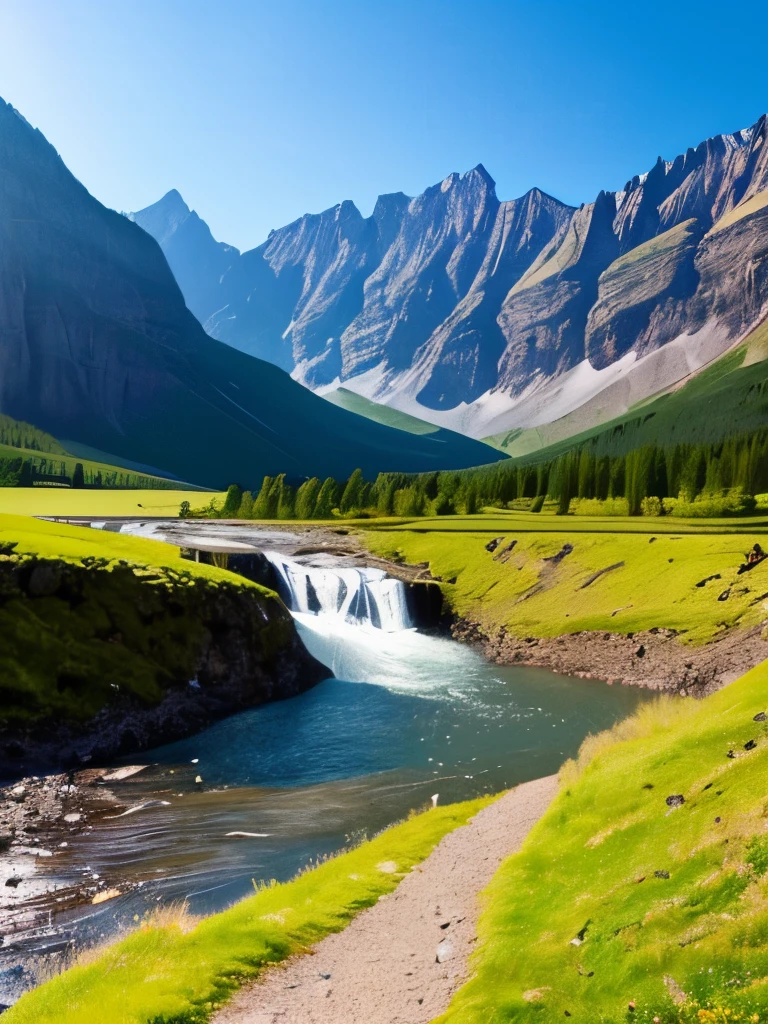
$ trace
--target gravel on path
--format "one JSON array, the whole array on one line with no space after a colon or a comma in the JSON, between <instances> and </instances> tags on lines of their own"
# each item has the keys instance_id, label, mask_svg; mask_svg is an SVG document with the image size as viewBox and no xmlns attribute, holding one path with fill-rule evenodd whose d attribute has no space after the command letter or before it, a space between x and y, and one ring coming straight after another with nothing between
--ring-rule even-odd
<instances>
[{"instance_id":1,"label":"gravel on path","mask_svg":"<svg viewBox=\"0 0 768 1024\"><path fill-rule=\"evenodd\" d=\"M310 953L291 958L236 994L232 1001L214 1016L212 1024L426 1024L446 1010L454 992L469 978L469 958L476 946L481 894L504 859L518 850L534 824L539 820L558 790L556 775L522 784L482 810L466 825L447 835L430 855L403 880L396 890L356 917L344 931L324 938Z\"/></svg>"}]
</instances>

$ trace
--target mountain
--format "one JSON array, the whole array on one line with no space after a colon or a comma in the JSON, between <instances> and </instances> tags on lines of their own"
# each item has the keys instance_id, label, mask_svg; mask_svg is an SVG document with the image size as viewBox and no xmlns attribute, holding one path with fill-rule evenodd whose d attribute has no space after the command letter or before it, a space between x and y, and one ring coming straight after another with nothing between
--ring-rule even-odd
<instances>
[{"instance_id":1,"label":"mountain","mask_svg":"<svg viewBox=\"0 0 768 1024\"><path fill-rule=\"evenodd\" d=\"M583 429L625 412L631 405L677 383L721 355L761 320L768 305L768 158L765 115L749 129L711 138L669 162L662 159L619 191L602 191L593 202L573 209L535 188L516 201L499 201L492 178L481 164L464 175L452 174L414 199L399 193L381 196L368 219L350 201L272 232L263 245L233 258L201 317L210 335L289 370L295 379L321 393L340 387L428 421L479 437L575 417ZM190 306L203 294L189 270L178 269L178 280ZM134 215L141 224L147 211Z\"/></svg>"},{"instance_id":2,"label":"mountain","mask_svg":"<svg viewBox=\"0 0 768 1024\"><path fill-rule=\"evenodd\" d=\"M160 201L130 217L159 242L176 280L185 282L185 298L189 309L200 320L206 319L217 300L221 278L240 255L239 250L214 239L207 224L187 206L176 189L168 192Z\"/></svg>"},{"instance_id":3,"label":"mountain","mask_svg":"<svg viewBox=\"0 0 768 1024\"><path fill-rule=\"evenodd\" d=\"M267 473L285 472L296 479L310 475L344 477L359 465L369 477L378 471L464 466L489 461L490 447L446 431L422 436L393 429L330 405L290 379L282 370L208 337L187 307L158 242L131 220L102 206L70 173L52 146L10 106L0 101L0 412L53 434L71 451L75 444L98 450L118 464L127 460L191 482L222 487L235 480L252 487ZM174 238L192 240L211 268L237 252L210 244L206 228L172 195L162 216L147 219L157 227L163 223L165 244L172 246Z\"/></svg>"}]
</instances>

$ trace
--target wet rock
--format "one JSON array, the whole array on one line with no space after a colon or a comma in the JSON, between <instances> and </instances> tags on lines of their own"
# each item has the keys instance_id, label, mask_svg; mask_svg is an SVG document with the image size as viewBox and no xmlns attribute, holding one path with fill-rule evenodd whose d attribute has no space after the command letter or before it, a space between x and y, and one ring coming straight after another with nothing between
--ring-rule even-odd
<instances>
[{"instance_id":1,"label":"wet rock","mask_svg":"<svg viewBox=\"0 0 768 1024\"><path fill-rule=\"evenodd\" d=\"M751 751L757 747L757 743L755 739L751 739L746 743L744 745L744 751Z\"/></svg>"},{"instance_id":2,"label":"wet rock","mask_svg":"<svg viewBox=\"0 0 768 1024\"><path fill-rule=\"evenodd\" d=\"M722 592L718 596L718 601L722 602L727 601L729 597L731 592L730 587Z\"/></svg>"},{"instance_id":3,"label":"wet rock","mask_svg":"<svg viewBox=\"0 0 768 1024\"><path fill-rule=\"evenodd\" d=\"M671 808L682 806L686 800L682 794L675 794L667 797L665 803Z\"/></svg>"}]
</instances>

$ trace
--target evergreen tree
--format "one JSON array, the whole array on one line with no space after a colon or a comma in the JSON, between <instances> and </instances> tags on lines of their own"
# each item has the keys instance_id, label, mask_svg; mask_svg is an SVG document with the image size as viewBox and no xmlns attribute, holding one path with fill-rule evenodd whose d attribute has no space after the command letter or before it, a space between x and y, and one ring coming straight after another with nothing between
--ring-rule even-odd
<instances>
[{"instance_id":1,"label":"evergreen tree","mask_svg":"<svg viewBox=\"0 0 768 1024\"><path fill-rule=\"evenodd\" d=\"M222 511L222 518L233 518L237 516L238 510L241 504L243 495L242 488L237 484L231 484L228 488Z\"/></svg>"},{"instance_id":2,"label":"evergreen tree","mask_svg":"<svg viewBox=\"0 0 768 1024\"><path fill-rule=\"evenodd\" d=\"M396 488L394 479L387 479L382 481L378 485L378 491L377 512L380 517L392 517L395 513L395 498Z\"/></svg>"},{"instance_id":3,"label":"evergreen tree","mask_svg":"<svg viewBox=\"0 0 768 1024\"><path fill-rule=\"evenodd\" d=\"M332 511L336 506L338 495L338 486L334 478L328 477L323 483L320 489L313 518L318 519L328 519L332 518Z\"/></svg>"},{"instance_id":4,"label":"evergreen tree","mask_svg":"<svg viewBox=\"0 0 768 1024\"><path fill-rule=\"evenodd\" d=\"M254 500L252 514L251 518L259 520L271 518L269 515L269 498L270 492L274 483L274 478L270 476L265 476L263 480L261 488L258 494Z\"/></svg>"},{"instance_id":5,"label":"evergreen tree","mask_svg":"<svg viewBox=\"0 0 768 1024\"><path fill-rule=\"evenodd\" d=\"M254 498L251 491L245 491L242 495L241 501L237 511L237 518L245 520L249 520L254 518Z\"/></svg>"},{"instance_id":6,"label":"evergreen tree","mask_svg":"<svg viewBox=\"0 0 768 1024\"><path fill-rule=\"evenodd\" d=\"M293 487L285 483L284 476L281 481L278 498L277 513L277 518L281 520L286 520L295 518L295 492Z\"/></svg>"},{"instance_id":7,"label":"evergreen tree","mask_svg":"<svg viewBox=\"0 0 768 1024\"><path fill-rule=\"evenodd\" d=\"M314 477L305 481L299 488L296 497L296 518L300 520L307 520L313 518L314 515L321 486L321 482L318 477Z\"/></svg>"},{"instance_id":8,"label":"evergreen tree","mask_svg":"<svg viewBox=\"0 0 768 1024\"><path fill-rule=\"evenodd\" d=\"M361 501L364 484L364 479L361 469L355 469L349 478L341 498L339 508L343 515L353 510L359 510L361 507Z\"/></svg>"}]
</instances>

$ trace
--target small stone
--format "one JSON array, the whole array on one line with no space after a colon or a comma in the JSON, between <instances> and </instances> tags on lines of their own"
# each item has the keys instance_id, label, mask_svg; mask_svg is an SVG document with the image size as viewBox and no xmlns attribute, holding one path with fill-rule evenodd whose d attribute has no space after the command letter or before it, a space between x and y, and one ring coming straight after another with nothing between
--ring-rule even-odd
<instances>
[{"instance_id":1,"label":"small stone","mask_svg":"<svg viewBox=\"0 0 768 1024\"><path fill-rule=\"evenodd\" d=\"M744 746L744 751L750 751L756 748L757 744L756 740L750 739Z\"/></svg>"},{"instance_id":2,"label":"small stone","mask_svg":"<svg viewBox=\"0 0 768 1024\"><path fill-rule=\"evenodd\" d=\"M195 779L195 783L199 785L202 784L203 781L200 775L197 775Z\"/></svg>"},{"instance_id":3,"label":"small stone","mask_svg":"<svg viewBox=\"0 0 768 1024\"><path fill-rule=\"evenodd\" d=\"M658 870L654 872L654 877L661 879L670 879L670 872L663 870Z\"/></svg>"},{"instance_id":4,"label":"small stone","mask_svg":"<svg viewBox=\"0 0 768 1024\"><path fill-rule=\"evenodd\" d=\"M23 880L22 878L14 876L6 880L5 885L6 887L17 888L18 886Z\"/></svg>"},{"instance_id":5,"label":"small stone","mask_svg":"<svg viewBox=\"0 0 768 1024\"><path fill-rule=\"evenodd\" d=\"M454 948L450 938L445 938L438 945L436 953L436 962L441 964L451 959L454 955Z\"/></svg>"},{"instance_id":6,"label":"small stone","mask_svg":"<svg viewBox=\"0 0 768 1024\"><path fill-rule=\"evenodd\" d=\"M722 817L718 816L713 820L716 821L714 822L719 824L721 822L721 818Z\"/></svg>"},{"instance_id":7,"label":"small stone","mask_svg":"<svg viewBox=\"0 0 768 1024\"><path fill-rule=\"evenodd\" d=\"M735 752L731 749L732 750L729 750L727 754L727 758L732 759L734 759L736 755L735 756Z\"/></svg>"},{"instance_id":8,"label":"small stone","mask_svg":"<svg viewBox=\"0 0 768 1024\"><path fill-rule=\"evenodd\" d=\"M766 712L760 712L753 717L753 721L758 722L763 722L768 719L768 715L766 715Z\"/></svg>"},{"instance_id":9,"label":"small stone","mask_svg":"<svg viewBox=\"0 0 768 1024\"><path fill-rule=\"evenodd\" d=\"M682 794L674 794L667 797L665 803L671 808L682 806L686 800Z\"/></svg>"}]
</instances>

